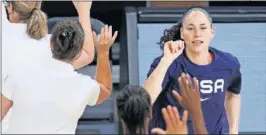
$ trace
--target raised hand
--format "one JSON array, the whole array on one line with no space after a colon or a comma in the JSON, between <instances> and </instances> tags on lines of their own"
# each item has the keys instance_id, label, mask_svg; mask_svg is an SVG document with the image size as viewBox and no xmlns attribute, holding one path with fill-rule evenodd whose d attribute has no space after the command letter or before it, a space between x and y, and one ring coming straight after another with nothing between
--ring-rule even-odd
<instances>
[{"instance_id":1,"label":"raised hand","mask_svg":"<svg viewBox=\"0 0 266 135\"><path fill-rule=\"evenodd\" d=\"M181 77L178 78L178 81L181 92L181 96L175 91L173 91L173 94L178 101L184 109L188 110L189 113L194 113L200 111L201 111L201 107L200 94L199 90L198 81L196 78L191 79L191 78L189 75L189 74L182 73ZM194 84L195 87L193 87L193 84ZM193 83L192 82L193 79Z\"/></svg>"},{"instance_id":2,"label":"raised hand","mask_svg":"<svg viewBox=\"0 0 266 135\"><path fill-rule=\"evenodd\" d=\"M112 44L114 43L118 33L117 31L116 31L113 36L112 33L112 26L105 25L105 27L101 29L100 37L99 39L94 31L93 33L93 37L94 43L98 52L99 51L109 52L109 50Z\"/></svg>"},{"instance_id":3,"label":"raised hand","mask_svg":"<svg viewBox=\"0 0 266 135\"><path fill-rule=\"evenodd\" d=\"M181 96L175 91L173 91L173 94L183 108L188 111L192 119L193 125L193 127L195 134L208 134L207 129L206 129L204 120L203 115L201 108L200 94L199 89L198 80L195 78L193 78L193 84L191 78L188 74L182 73L181 77L178 78L178 81L181 92ZM193 86L194 83L194 88Z\"/></svg>"},{"instance_id":4,"label":"raised hand","mask_svg":"<svg viewBox=\"0 0 266 135\"><path fill-rule=\"evenodd\" d=\"M180 120L179 113L176 107L174 107L168 106L167 109L165 108L162 109L163 116L166 123L166 130L164 130L160 128L153 128L151 132L155 134L187 134L188 132L187 126L187 122L188 112L186 111L184 111L182 120Z\"/></svg>"},{"instance_id":5,"label":"raised hand","mask_svg":"<svg viewBox=\"0 0 266 135\"><path fill-rule=\"evenodd\" d=\"M184 48L184 42L180 40L176 41L169 41L164 44L164 58L165 58L170 61L173 61L183 52Z\"/></svg>"}]
</instances>

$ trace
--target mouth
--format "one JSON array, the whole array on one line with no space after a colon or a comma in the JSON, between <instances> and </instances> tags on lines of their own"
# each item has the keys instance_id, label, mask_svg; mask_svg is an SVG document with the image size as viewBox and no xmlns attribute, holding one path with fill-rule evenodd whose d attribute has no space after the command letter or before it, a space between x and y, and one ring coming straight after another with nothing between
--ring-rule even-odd
<instances>
[{"instance_id":1,"label":"mouth","mask_svg":"<svg viewBox=\"0 0 266 135\"><path fill-rule=\"evenodd\" d=\"M191 42L194 44L200 44L204 43L204 42L200 40L196 40Z\"/></svg>"}]
</instances>

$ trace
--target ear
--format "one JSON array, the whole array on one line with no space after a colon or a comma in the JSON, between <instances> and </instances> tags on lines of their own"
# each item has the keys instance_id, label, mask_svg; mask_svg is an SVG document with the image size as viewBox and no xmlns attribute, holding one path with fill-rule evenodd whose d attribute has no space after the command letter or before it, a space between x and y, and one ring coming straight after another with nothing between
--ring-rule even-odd
<instances>
[{"instance_id":1,"label":"ear","mask_svg":"<svg viewBox=\"0 0 266 135\"><path fill-rule=\"evenodd\" d=\"M182 40L184 40L183 29L183 27L181 27L180 30L180 36Z\"/></svg>"},{"instance_id":2,"label":"ear","mask_svg":"<svg viewBox=\"0 0 266 135\"><path fill-rule=\"evenodd\" d=\"M51 39L50 42L50 48L53 49L53 43Z\"/></svg>"},{"instance_id":3,"label":"ear","mask_svg":"<svg viewBox=\"0 0 266 135\"><path fill-rule=\"evenodd\" d=\"M215 34L215 30L213 26L212 25L211 32L211 37L213 38Z\"/></svg>"},{"instance_id":4,"label":"ear","mask_svg":"<svg viewBox=\"0 0 266 135\"><path fill-rule=\"evenodd\" d=\"M9 3L7 7L8 13L9 14L11 14L15 12L15 11L11 3Z\"/></svg>"}]
</instances>

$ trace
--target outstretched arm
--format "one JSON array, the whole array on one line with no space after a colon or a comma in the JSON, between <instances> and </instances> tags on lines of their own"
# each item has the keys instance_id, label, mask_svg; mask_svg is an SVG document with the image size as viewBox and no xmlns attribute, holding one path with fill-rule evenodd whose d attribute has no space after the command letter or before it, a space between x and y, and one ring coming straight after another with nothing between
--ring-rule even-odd
<instances>
[{"instance_id":1,"label":"outstretched arm","mask_svg":"<svg viewBox=\"0 0 266 135\"><path fill-rule=\"evenodd\" d=\"M109 51L111 46L114 42L117 36L117 33L119 32L115 32L113 36L112 33L112 26L109 26L108 28L107 24L103 29L102 27L100 39L98 41L96 34L94 33L93 39L96 44L97 52L98 56L97 57L97 63L96 76L96 80L100 85L100 94L97 103L98 104L109 98L112 92L112 77L110 64L109 59Z\"/></svg>"},{"instance_id":2,"label":"outstretched arm","mask_svg":"<svg viewBox=\"0 0 266 135\"><path fill-rule=\"evenodd\" d=\"M93 61L95 53L95 46L93 41L93 37L91 25L90 16L90 12L92 1L84 2L79 2L73 1L73 3L78 13L79 17L79 21L84 32L84 38L83 49L80 56L77 60L74 61L75 69L78 69L85 66L89 64Z\"/></svg>"}]
</instances>

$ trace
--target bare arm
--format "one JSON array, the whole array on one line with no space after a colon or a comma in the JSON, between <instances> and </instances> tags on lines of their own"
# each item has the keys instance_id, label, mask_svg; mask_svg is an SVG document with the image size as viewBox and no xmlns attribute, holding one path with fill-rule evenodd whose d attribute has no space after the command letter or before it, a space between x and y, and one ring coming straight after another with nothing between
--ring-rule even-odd
<instances>
[{"instance_id":1,"label":"bare arm","mask_svg":"<svg viewBox=\"0 0 266 135\"><path fill-rule=\"evenodd\" d=\"M207 130L205 126L205 123L201 109L200 110L200 111L190 114L192 119L193 127L195 134L208 134Z\"/></svg>"},{"instance_id":2,"label":"bare arm","mask_svg":"<svg viewBox=\"0 0 266 135\"><path fill-rule=\"evenodd\" d=\"M169 67L174 60L181 54L184 48L184 42L182 41L178 41L172 42L174 41L169 41L164 44L164 55L160 61L160 62L153 72L152 73L145 82L143 87L147 90L151 97L151 103L153 104L156 100L160 93L161 93L163 80Z\"/></svg>"},{"instance_id":3,"label":"bare arm","mask_svg":"<svg viewBox=\"0 0 266 135\"><path fill-rule=\"evenodd\" d=\"M109 57L109 50L111 46L114 42L117 36L117 31L112 38L112 28L111 26L108 28L107 24L104 29L101 30L101 36L98 42L96 34L94 34L94 41L97 41L94 43L97 43L97 51L98 55L97 60L96 77L96 81L101 85L100 88L100 94L96 104L98 104L109 98L112 92L112 77L110 64Z\"/></svg>"},{"instance_id":4,"label":"bare arm","mask_svg":"<svg viewBox=\"0 0 266 135\"><path fill-rule=\"evenodd\" d=\"M84 38L83 47L83 51L81 52L81 56L74 62L78 64L76 64L75 69L77 69L85 66L89 64L93 61L95 53L95 46L93 40L93 36L91 26L90 15L90 11L92 2L73 2L77 10L79 17L79 21L84 32Z\"/></svg>"},{"instance_id":5,"label":"bare arm","mask_svg":"<svg viewBox=\"0 0 266 135\"><path fill-rule=\"evenodd\" d=\"M192 83L191 79L189 75L184 73L178 78L178 82L180 89L181 93L181 97L175 90L173 90L173 94L178 101L184 109L188 110L188 111L191 116L193 124L193 127L195 134L208 134L207 130L205 126L204 118L202 113L199 88L198 80L195 78L193 78L193 83ZM195 88L193 88L193 84L194 84L195 84Z\"/></svg>"},{"instance_id":6,"label":"bare arm","mask_svg":"<svg viewBox=\"0 0 266 135\"><path fill-rule=\"evenodd\" d=\"M1 114L1 121L2 121L11 107L12 107L13 103L12 101L8 99L4 96L1 94L1 108L2 106L1 111L2 109Z\"/></svg>"},{"instance_id":7,"label":"bare arm","mask_svg":"<svg viewBox=\"0 0 266 135\"><path fill-rule=\"evenodd\" d=\"M238 134L238 129L240 113L241 100L241 96L239 94L235 94L231 92L227 91L226 93L225 102L225 107L227 115L229 126L229 134Z\"/></svg>"},{"instance_id":8,"label":"bare arm","mask_svg":"<svg viewBox=\"0 0 266 135\"><path fill-rule=\"evenodd\" d=\"M152 73L148 78L144 84L144 88L147 90L151 97L151 101L152 105L154 103L161 92L162 88L162 86L161 86L166 73L169 67L172 62L163 57L158 65Z\"/></svg>"}]
</instances>

